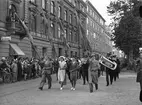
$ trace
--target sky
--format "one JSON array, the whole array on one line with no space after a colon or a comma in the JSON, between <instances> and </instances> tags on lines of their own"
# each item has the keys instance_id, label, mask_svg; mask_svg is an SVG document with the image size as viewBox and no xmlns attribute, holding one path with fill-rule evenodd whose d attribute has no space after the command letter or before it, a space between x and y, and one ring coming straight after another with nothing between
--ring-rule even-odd
<instances>
[{"instance_id":1,"label":"sky","mask_svg":"<svg viewBox=\"0 0 142 105\"><path fill-rule=\"evenodd\" d=\"M101 15L106 21L106 25L109 25L110 21L111 23L110 16L108 16L107 11L107 6L109 5L110 1L113 1L111 0L89 0L94 6Z\"/></svg>"}]
</instances>

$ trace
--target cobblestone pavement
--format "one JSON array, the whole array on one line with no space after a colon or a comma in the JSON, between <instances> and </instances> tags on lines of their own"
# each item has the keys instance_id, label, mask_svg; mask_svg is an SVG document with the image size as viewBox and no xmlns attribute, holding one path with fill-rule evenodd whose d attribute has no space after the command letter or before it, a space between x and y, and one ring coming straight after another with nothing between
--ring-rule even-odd
<instances>
[{"instance_id":1,"label":"cobblestone pavement","mask_svg":"<svg viewBox=\"0 0 142 105\"><path fill-rule=\"evenodd\" d=\"M138 96L139 98L139 91L140 87L138 83L134 82L136 81L136 74L132 73L121 73L120 78L115 82L111 85L107 87L106 86L105 76L100 77L99 80L99 90L92 92L94 93L89 93L89 89L88 85L82 85L82 80L78 80L77 83L76 89L77 90L73 91L70 90L71 86L69 82L67 84L61 92L59 89L59 84L53 78L53 84L52 89L48 90L46 84L45 86L43 90L43 91L38 90L38 86L40 81L40 78L38 79L14 83L12 84L0 85L0 105L142 105L139 101ZM52 77L55 78L55 76Z\"/></svg>"}]
</instances>

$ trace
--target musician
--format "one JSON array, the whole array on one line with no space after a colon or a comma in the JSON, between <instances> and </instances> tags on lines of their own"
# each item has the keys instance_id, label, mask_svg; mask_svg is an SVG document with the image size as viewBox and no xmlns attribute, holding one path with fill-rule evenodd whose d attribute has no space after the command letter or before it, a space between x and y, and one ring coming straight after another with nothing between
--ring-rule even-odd
<instances>
[{"instance_id":1,"label":"musician","mask_svg":"<svg viewBox=\"0 0 142 105\"><path fill-rule=\"evenodd\" d=\"M106 82L107 82L106 86L109 86L109 83L110 79L109 78L111 69L107 67L105 67L106 73ZM111 60L111 52L109 52L108 54L107 52L106 58L110 60Z\"/></svg>"},{"instance_id":2,"label":"musician","mask_svg":"<svg viewBox=\"0 0 142 105\"><path fill-rule=\"evenodd\" d=\"M110 73L110 79L112 85L114 79L115 82L116 81L117 75L117 67L115 70L111 70ZM117 60L116 55L112 55L111 57L111 61L115 62L116 64L117 62Z\"/></svg>"},{"instance_id":3,"label":"musician","mask_svg":"<svg viewBox=\"0 0 142 105\"><path fill-rule=\"evenodd\" d=\"M137 75L136 82L140 83L140 93L139 98L142 103L142 49L140 52L140 56L137 60L137 68L136 66L137 70Z\"/></svg>"}]
</instances>

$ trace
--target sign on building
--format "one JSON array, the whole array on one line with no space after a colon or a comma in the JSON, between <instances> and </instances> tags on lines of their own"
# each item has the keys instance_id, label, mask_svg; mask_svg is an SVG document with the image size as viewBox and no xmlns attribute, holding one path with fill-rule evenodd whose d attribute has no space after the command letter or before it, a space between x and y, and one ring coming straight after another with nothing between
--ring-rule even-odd
<instances>
[{"instance_id":1,"label":"sign on building","mask_svg":"<svg viewBox=\"0 0 142 105\"><path fill-rule=\"evenodd\" d=\"M11 41L11 36L2 36L1 38L0 36L0 41Z\"/></svg>"}]
</instances>

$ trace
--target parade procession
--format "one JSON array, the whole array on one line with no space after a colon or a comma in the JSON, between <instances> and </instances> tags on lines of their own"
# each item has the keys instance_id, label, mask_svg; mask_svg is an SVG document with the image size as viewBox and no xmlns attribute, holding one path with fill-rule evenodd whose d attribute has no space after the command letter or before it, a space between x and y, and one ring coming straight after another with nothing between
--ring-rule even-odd
<instances>
[{"instance_id":1,"label":"parade procession","mask_svg":"<svg viewBox=\"0 0 142 105\"><path fill-rule=\"evenodd\" d=\"M142 0L61 0L0 0L0 105L75 105L141 105L142 99L142 27Z\"/></svg>"}]
</instances>

